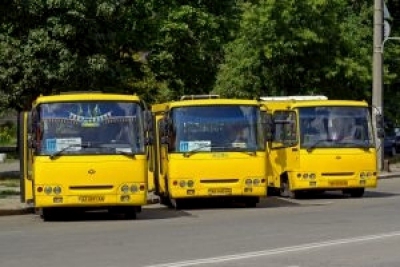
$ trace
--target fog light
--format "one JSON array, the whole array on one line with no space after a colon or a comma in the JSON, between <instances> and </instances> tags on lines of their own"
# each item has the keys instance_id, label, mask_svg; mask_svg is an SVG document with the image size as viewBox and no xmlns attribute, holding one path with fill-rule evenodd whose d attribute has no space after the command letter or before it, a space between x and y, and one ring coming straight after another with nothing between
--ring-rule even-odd
<instances>
[{"instance_id":1,"label":"fog light","mask_svg":"<svg viewBox=\"0 0 400 267\"><path fill-rule=\"evenodd\" d=\"M244 192L247 193L251 193L252 192L252 188L244 188Z\"/></svg>"},{"instance_id":2,"label":"fog light","mask_svg":"<svg viewBox=\"0 0 400 267\"><path fill-rule=\"evenodd\" d=\"M54 197L53 199L53 203L62 203L63 202L63 198L61 197Z\"/></svg>"},{"instance_id":3,"label":"fog light","mask_svg":"<svg viewBox=\"0 0 400 267\"><path fill-rule=\"evenodd\" d=\"M309 185L313 187L317 186L316 185L316 182L309 182Z\"/></svg>"},{"instance_id":4,"label":"fog light","mask_svg":"<svg viewBox=\"0 0 400 267\"><path fill-rule=\"evenodd\" d=\"M364 180L360 180L360 185L365 185L366 181Z\"/></svg>"},{"instance_id":5,"label":"fog light","mask_svg":"<svg viewBox=\"0 0 400 267\"><path fill-rule=\"evenodd\" d=\"M194 195L195 194L195 190L194 189L190 189L188 190L187 191L187 195Z\"/></svg>"},{"instance_id":6,"label":"fog light","mask_svg":"<svg viewBox=\"0 0 400 267\"><path fill-rule=\"evenodd\" d=\"M128 195L124 195L120 197L121 202L126 202L130 200L130 196Z\"/></svg>"}]
</instances>

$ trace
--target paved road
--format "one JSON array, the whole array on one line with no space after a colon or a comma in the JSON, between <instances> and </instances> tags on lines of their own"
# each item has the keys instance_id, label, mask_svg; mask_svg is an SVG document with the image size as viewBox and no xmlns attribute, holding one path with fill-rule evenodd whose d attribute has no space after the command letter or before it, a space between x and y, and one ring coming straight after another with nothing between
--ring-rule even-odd
<instances>
[{"instance_id":1,"label":"paved road","mask_svg":"<svg viewBox=\"0 0 400 267\"><path fill-rule=\"evenodd\" d=\"M41 266L69 266L101 267L138 266L168 267L201 266L254 266L287 267L380 266L396 266L400 265L400 193L400 179L381 180L378 189L368 192L364 199L349 199L336 194L326 195L321 199L309 199L292 201L276 198L267 199L256 209L224 206L220 207L203 207L177 211L154 205L144 209L136 221L120 220L101 213L89 214L66 221L44 222L34 215L0 217L0 267Z\"/></svg>"}]
</instances>

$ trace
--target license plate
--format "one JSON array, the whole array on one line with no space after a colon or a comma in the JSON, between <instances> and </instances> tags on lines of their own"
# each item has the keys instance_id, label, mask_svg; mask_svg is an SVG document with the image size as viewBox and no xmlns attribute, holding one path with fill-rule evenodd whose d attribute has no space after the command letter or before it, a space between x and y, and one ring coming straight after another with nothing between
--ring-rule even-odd
<instances>
[{"instance_id":1,"label":"license plate","mask_svg":"<svg viewBox=\"0 0 400 267\"><path fill-rule=\"evenodd\" d=\"M213 188L208 190L209 195L231 195L232 193L232 189L230 188Z\"/></svg>"},{"instance_id":2,"label":"license plate","mask_svg":"<svg viewBox=\"0 0 400 267\"><path fill-rule=\"evenodd\" d=\"M79 199L80 202L87 203L97 203L104 202L105 198L104 196L80 196Z\"/></svg>"},{"instance_id":3,"label":"license plate","mask_svg":"<svg viewBox=\"0 0 400 267\"><path fill-rule=\"evenodd\" d=\"M347 181L331 181L330 184L332 186L339 187L343 186L347 186L348 185Z\"/></svg>"}]
</instances>

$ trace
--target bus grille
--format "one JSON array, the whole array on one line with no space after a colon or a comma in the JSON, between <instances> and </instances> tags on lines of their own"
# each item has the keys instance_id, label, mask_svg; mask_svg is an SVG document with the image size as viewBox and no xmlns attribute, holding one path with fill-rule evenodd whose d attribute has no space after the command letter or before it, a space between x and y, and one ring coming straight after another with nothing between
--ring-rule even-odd
<instances>
[{"instance_id":1,"label":"bus grille","mask_svg":"<svg viewBox=\"0 0 400 267\"><path fill-rule=\"evenodd\" d=\"M329 172L324 172L326 173L321 173L322 176L332 176L330 177L335 176L353 176L354 174L354 172L331 172L333 173Z\"/></svg>"},{"instance_id":2,"label":"bus grille","mask_svg":"<svg viewBox=\"0 0 400 267\"><path fill-rule=\"evenodd\" d=\"M72 190L98 190L111 189L114 187L111 185L93 185L95 186L91 185L93 186L70 186L69 189Z\"/></svg>"},{"instance_id":3,"label":"bus grille","mask_svg":"<svg viewBox=\"0 0 400 267\"><path fill-rule=\"evenodd\" d=\"M199 181L202 183L236 183L240 180L238 179L204 179Z\"/></svg>"}]
</instances>

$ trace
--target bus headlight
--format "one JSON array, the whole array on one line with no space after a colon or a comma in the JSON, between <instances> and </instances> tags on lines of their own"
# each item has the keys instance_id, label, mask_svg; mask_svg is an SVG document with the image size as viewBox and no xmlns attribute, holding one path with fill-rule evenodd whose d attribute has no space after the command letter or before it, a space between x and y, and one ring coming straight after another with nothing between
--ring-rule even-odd
<instances>
[{"instance_id":1,"label":"bus headlight","mask_svg":"<svg viewBox=\"0 0 400 267\"><path fill-rule=\"evenodd\" d=\"M46 186L44 190L45 193L47 194L51 194L53 190L52 187Z\"/></svg>"},{"instance_id":2,"label":"bus headlight","mask_svg":"<svg viewBox=\"0 0 400 267\"><path fill-rule=\"evenodd\" d=\"M138 187L136 185L132 185L131 188L131 192L134 193L138 191Z\"/></svg>"},{"instance_id":3,"label":"bus headlight","mask_svg":"<svg viewBox=\"0 0 400 267\"><path fill-rule=\"evenodd\" d=\"M258 179L254 179L253 184L256 186L260 184L260 180Z\"/></svg>"},{"instance_id":4,"label":"bus headlight","mask_svg":"<svg viewBox=\"0 0 400 267\"><path fill-rule=\"evenodd\" d=\"M187 182L187 186L189 187L193 187L194 185L194 181L190 180Z\"/></svg>"},{"instance_id":5,"label":"bus headlight","mask_svg":"<svg viewBox=\"0 0 400 267\"><path fill-rule=\"evenodd\" d=\"M121 188L121 192L125 193L125 194L129 192L129 188L128 185L123 185Z\"/></svg>"},{"instance_id":6,"label":"bus headlight","mask_svg":"<svg viewBox=\"0 0 400 267\"><path fill-rule=\"evenodd\" d=\"M57 195L61 193L62 190L60 186L57 186L53 188L53 193Z\"/></svg>"},{"instance_id":7,"label":"bus headlight","mask_svg":"<svg viewBox=\"0 0 400 267\"><path fill-rule=\"evenodd\" d=\"M253 182L251 179L246 179L245 182L246 186L251 186Z\"/></svg>"},{"instance_id":8,"label":"bus headlight","mask_svg":"<svg viewBox=\"0 0 400 267\"><path fill-rule=\"evenodd\" d=\"M186 182L183 180L182 179L179 183L180 187L185 187L186 186Z\"/></svg>"}]
</instances>

